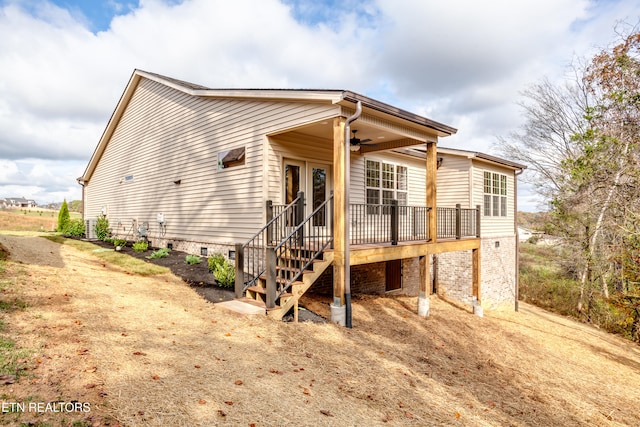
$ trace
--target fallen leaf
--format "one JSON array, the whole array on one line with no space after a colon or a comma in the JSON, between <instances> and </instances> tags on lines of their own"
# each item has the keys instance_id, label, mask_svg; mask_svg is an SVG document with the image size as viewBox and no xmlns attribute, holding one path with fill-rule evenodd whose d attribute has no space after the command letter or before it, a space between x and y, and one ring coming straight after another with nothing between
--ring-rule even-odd
<instances>
[{"instance_id":1,"label":"fallen leaf","mask_svg":"<svg viewBox=\"0 0 640 427\"><path fill-rule=\"evenodd\" d=\"M236 380L234 384L237 385L242 385L243 383L243 381L241 380Z\"/></svg>"},{"instance_id":2,"label":"fallen leaf","mask_svg":"<svg viewBox=\"0 0 640 427\"><path fill-rule=\"evenodd\" d=\"M158 380L161 378L157 375L155 373L152 377L153 380Z\"/></svg>"},{"instance_id":3,"label":"fallen leaf","mask_svg":"<svg viewBox=\"0 0 640 427\"><path fill-rule=\"evenodd\" d=\"M326 410L320 410L320 413L324 415L329 417L333 417L334 416L330 411Z\"/></svg>"},{"instance_id":4,"label":"fallen leaf","mask_svg":"<svg viewBox=\"0 0 640 427\"><path fill-rule=\"evenodd\" d=\"M405 415L406 417L411 419L412 417L413 419L413 415L409 412L405 412Z\"/></svg>"},{"instance_id":5,"label":"fallen leaf","mask_svg":"<svg viewBox=\"0 0 640 427\"><path fill-rule=\"evenodd\" d=\"M193 366L198 369L201 368L201 367L202 366L198 365Z\"/></svg>"},{"instance_id":6,"label":"fallen leaf","mask_svg":"<svg viewBox=\"0 0 640 427\"><path fill-rule=\"evenodd\" d=\"M143 352L139 351L134 352L132 353L133 355L142 356L146 356L147 354Z\"/></svg>"},{"instance_id":7,"label":"fallen leaf","mask_svg":"<svg viewBox=\"0 0 640 427\"><path fill-rule=\"evenodd\" d=\"M224 417L227 415L224 411L220 410L217 411L217 412L219 416Z\"/></svg>"},{"instance_id":8,"label":"fallen leaf","mask_svg":"<svg viewBox=\"0 0 640 427\"><path fill-rule=\"evenodd\" d=\"M77 352L78 355L84 355L88 354L89 350L87 349L79 349Z\"/></svg>"},{"instance_id":9,"label":"fallen leaf","mask_svg":"<svg viewBox=\"0 0 640 427\"><path fill-rule=\"evenodd\" d=\"M230 406L234 405L233 404L233 401L225 401L224 403Z\"/></svg>"},{"instance_id":10,"label":"fallen leaf","mask_svg":"<svg viewBox=\"0 0 640 427\"><path fill-rule=\"evenodd\" d=\"M231 333L226 333L225 336L229 337L230 335L231 337Z\"/></svg>"},{"instance_id":11,"label":"fallen leaf","mask_svg":"<svg viewBox=\"0 0 640 427\"><path fill-rule=\"evenodd\" d=\"M122 333L121 336L125 337L128 336L126 333Z\"/></svg>"},{"instance_id":12,"label":"fallen leaf","mask_svg":"<svg viewBox=\"0 0 640 427\"><path fill-rule=\"evenodd\" d=\"M82 321L80 320L75 320L74 323L78 325L81 325L82 323Z\"/></svg>"},{"instance_id":13,"label":"fallen leaf","mask_svg":"<svg viewBox=\"0 0 640 427\"><path fill-rule=\"evenodd\" d=\"M309 388L305 388L304 387L303 392L305 395L310 395L312 394L311 390L307 389Z\"/></svg>"},{"instance_id":14,"label":"fallen leaf","mask_svg":"<svg viewBox=\"0 0 640 427\"><path fill-rule=\"evenodd\" d=\"M87 389L92 389L96 387L97 385L93 383L89 383L91 384L86 384L85 387Z\"/></svg>"},{"instance_id":15,"label":"fallen leaf","mask_svg":"<svg viewBox=\"0 0 640 427\"><path fill-rule=\"evenodd\" d=\"M93 366L94 367L89 367L85 369L85 372L93 373L97 371L97 367Z\"/></svg>"},{"instance_id":16,"label":"fallen leaf","mask_svg":"<svg viewBox=\"0 0 640 427\"><path fill-rule=\"evenodd\" d=\"M207 403L206 400L202 399L201 399L197 402L202 405Z\"/></svg>"},{"instance_id":17,"label":"fallen leaf","mask_svg":"<svg viewBox=\"0 0 640 427\"><path fill-rule=\"evenodd\" d=\"M461 414L458 412L455 413L455 418L458 419L461 417Z\"/></svg>"},{"instance_id":18,"label":"fallen leaf","mask_svg":"<svg viewBox=\"0 0 640 427\"><path fill-rule=\"evenodd\" d=\"M269 371L270 373L282 375L283 373L284 372L274 369L270 369Z\"/></svg>"}]
</instances>

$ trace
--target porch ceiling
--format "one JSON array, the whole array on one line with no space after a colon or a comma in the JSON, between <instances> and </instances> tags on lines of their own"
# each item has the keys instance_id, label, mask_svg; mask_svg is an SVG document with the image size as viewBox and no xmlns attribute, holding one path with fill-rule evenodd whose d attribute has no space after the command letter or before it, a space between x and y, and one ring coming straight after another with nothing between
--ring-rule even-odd
<instances>
[{"instance_id":1,"label":"porch ceiling","mask_svg":"<svg viewBox=\"0 0 640 427\"><path fill-rule=\"evenodd\" d=\"M409 141L406 136L388 129L383 129L369 124L364 121L360 122L357 121L351 125L351 130L357 130L357 137L361 140L371 139L371 141L361 145L373 149L379 144L387 144L394 141ZM329 140L333 139L333 120L327 120L314 123L297 128L293 132L302 136L308 136L312 138L317 138ZM424 143L414 139L416 145L422 145ZM350 137L354 135L351 132Z\"/></svg>"}]
</instances>

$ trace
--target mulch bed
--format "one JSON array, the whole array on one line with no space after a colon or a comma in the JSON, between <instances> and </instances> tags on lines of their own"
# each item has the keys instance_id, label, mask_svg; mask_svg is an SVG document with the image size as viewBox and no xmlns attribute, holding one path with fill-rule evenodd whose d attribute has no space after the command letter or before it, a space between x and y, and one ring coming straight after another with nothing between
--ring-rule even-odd
<instances>
[{"instance_id":1,"label":"mulch bed","mask_svg":"<svg viewBox=\"0 0 640 427\"><path fill-rule=\"evenodd\" d=\"M233 288L223 288L218 286L215 279L208 269L207 259L202 257L202 263L190 265L185 262L185 258L187 253L175 250L170 251L167 257L154 259L147 258L156 248L150 248L144 252L135 252L129 244L122 249L122 253L124 253L140 260L162 266L170 269L172 273L188 284L200 295L208 301L214 303L231 300L235 299L235 294ZM324 323L327 319L302 306L299 315L300 321L310 321L316 323ZM113 244L98 240L92 241L92 243L105 248L113 248ZM293 314L288 314L283 320L287 322L293 321Z\"/></svg>"},{"instance_id":2,"label":"mulch bed","mask_svg":"<svg viewBox=\"0 0 640 427\"><path fill-rule=\"evenodd\" d=\"M202 296L210 302L220 302L234 299L234 293L233 289L218 286L215 279L208 269L207 259L203 257L201 263L190 265L185 262L185 258L187 253L175 250L170 251L167 257L153 259L147 258L156 248L150 248L144 252L135 252L129 244L122 249L122 253L129 255L142 261L169 268L173 274L179 277L193 288ZM105 248L113 248L113 244L98 240L92 241L92 243Z\"/></svg>"}]
</instances>

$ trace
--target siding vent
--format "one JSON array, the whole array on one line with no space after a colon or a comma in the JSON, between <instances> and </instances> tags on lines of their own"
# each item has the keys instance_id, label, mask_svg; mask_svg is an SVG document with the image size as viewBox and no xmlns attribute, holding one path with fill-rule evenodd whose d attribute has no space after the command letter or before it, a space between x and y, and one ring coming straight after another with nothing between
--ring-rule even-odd
<instances>
[{"instance_id":1,"label":"siding vent","mask_svg":"<svg viewBox=\"0 0 640 427\"><path fill-rule=\"evenodd\" d=\"M171 243L167 243L167 248L170 250L174 249L173 248L173 244Z\"/></svg>"},{"instance_id":2,"label":"siding vent","mask_svg":"<svg viewBox=\"0 0 640 427\"><path fill-rule=\"evenodd\" d=\"M499 248L500 247L500 243L499 241L495 241L495 248Z\"/></svg>"},{"instance_id":3,"label":"siding vent","mask_svg":"<svg viewBox=\"0 0 640 427\"><path fill-rule=\"evenodd\" d=\"M200 255L202 256L206 256L208 255L208 251L207 247L201 247L200 250Z\"/></svg>"}]
</instances>

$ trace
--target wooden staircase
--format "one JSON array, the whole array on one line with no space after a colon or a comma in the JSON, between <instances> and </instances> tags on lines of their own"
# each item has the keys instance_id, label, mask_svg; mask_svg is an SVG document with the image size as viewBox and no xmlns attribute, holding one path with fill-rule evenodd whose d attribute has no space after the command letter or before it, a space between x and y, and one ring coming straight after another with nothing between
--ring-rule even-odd
<instances>
[{"instance_id":1,"label":"wooden staircase","mask_svg":"<svg viewBox=\"0 0 640 427\"><path fill-rule=\"evenodd\" d=\"M299 299L332 263L333 259L333 251L324 251L321 256L312 261L310 257L315 254L314 250L303 247L290 248L287 255L280 257L276 267L277 273L277 282L278 286L286 284L290 276L295 274L306 264L311 260L309 267L303 271L301 278L291 283L288 289L277 297L275 308L266 309L267 279L266 274L259 276L254 285L247 288L245 296L241 301L260 307L264 307L268 316L280 321L293 307L295 319Z\"/></svg>"}]
</instances>

